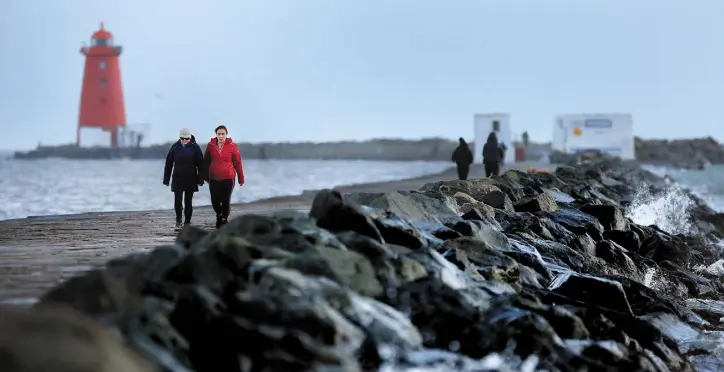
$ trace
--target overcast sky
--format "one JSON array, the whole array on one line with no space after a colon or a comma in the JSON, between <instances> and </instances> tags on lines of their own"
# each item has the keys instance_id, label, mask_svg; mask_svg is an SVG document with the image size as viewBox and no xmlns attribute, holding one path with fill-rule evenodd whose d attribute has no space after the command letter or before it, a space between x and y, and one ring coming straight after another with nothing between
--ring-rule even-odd
<instances>
[{"instance_id":1,"label":"overcast sky","mask_svg":"<svg viewBox=\"0 0 724 372\"><path fill-rule=\"evenodd\" d=\"M236 141L318 141L380 137L472 137L472 115L476 112L511 112L515 134L528 130L534 140L551 140L553 116L560 113L619 112L634 114L636 134L646 137L712 136L724 141L724 0L204 0L0 0L0 149L22 149L74 141L83 64L79 49L103 21L124 50L121 60L128 123L152 123L150 138L153 143L175 139L179 127L189 127L201 138L211 137L215 125L225 123Z\"/></svg>"}]
</instances>

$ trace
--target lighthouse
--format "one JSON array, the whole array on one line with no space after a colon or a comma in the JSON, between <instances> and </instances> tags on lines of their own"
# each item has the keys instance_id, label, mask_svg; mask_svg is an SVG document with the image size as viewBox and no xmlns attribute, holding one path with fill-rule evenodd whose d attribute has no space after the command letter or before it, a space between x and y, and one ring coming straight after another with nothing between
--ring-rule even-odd
<instances>
[{"instance_id":1,"label":"lighthouse","mask_svg":"<svg viewBox=\"0 0 724 372\"><path fill-rule=\"evenodd\" d=\"M102 22L99 30L92 34L90 46L81 48L80 52L85 56L85 63L82 84L76 141L79 147L119 147L119 134L126 126L126 119L124 99L119 61L119 57L122 51L122 47L114 44L112 34L105 29Z\"/></svg>"}]
</instances>

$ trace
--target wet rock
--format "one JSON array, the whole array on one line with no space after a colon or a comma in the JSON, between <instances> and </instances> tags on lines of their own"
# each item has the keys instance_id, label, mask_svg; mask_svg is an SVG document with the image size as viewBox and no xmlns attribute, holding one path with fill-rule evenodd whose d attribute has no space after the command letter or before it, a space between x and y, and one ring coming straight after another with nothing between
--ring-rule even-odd
<instances>
[{"instance_id":1,"label":"wet rock","mask_svg":"<svg viewBox=\"0 0 724 372\"><path fill-rule=\"evenodd\" d=\"M659 312L674 314L679 317L684 315L684 302L674 294L658 291L646 286L639 281L622 276L610 276L610 278L620 283L625 293L631 307L635 315L642 315Z\"/></svg>"},{"instance_id":2,"label":"wet rock","mask_svg":"<svg viewBox=\"0 0 724 372\"><path fill-rule=\"evenodd\" d=\"M535 196L526 198L515 204L515 210L518 212L529 212L534 213L543 211L546 212L552 212L558 210L558 206L554 198L547 193L543 193Z\"/></svg>"},{"instance_id":3,"label":"wet rock","mask_svg":"<svg viewBox=\"0 0 724 372\"><path fill-rule=\"evenodd\" d=\"M659 232L654 232L651 236L642 242L639 254L644 257L657 262L670 261L679 265L688 265L691 252L684 242L680 238Z\"/></svg>"},{"instance_id":4,"label":"wet rock","mask_svg":"<svg viewBox=\"0 0 724 372\"><path fill-rule=\"evenodd\" d=\"M613 205L599 205L587 204L579 208L580 211L593 216L599 221L605 230L621 230L623 231L628 230L628 224L623 215L620 209Z\"/></svg>"},{"instance_id":5,"label":"wet rock","mask_svg":"<svg viewBox=\"0 0 724 372\"><path fill-rule=\"evenodd\" d=\"M608 230L610 231L604 231L603 236L604 239L614 242L629 251L638 252L641 246L641 242L639 236L634 231Z\"/></svg>"},{"instance_id":6,"label":"wet rock","mask_svg":"<svg viewBox=\"0 0 724 372\"><path fill-rule=\"evenodd\" d=\"M430 239L426 239L421 231L407 221L398 217L391 213L389 213L383 218L379 218L374 220L375 225L378 229L384 240L387 243L399 245L414 249L418 249L428 244Z\"/></svg>"},{"instance_id":7,"label":"wet rock","mask_svg":"<svg viewBox=\"0 0 724 372\"><path fill-rule=\"evenodd\" d=\"M461 211L464 211L466 206L469 206L469 210L462 215L463 220L484 220L486 216L495 218L495 213L492 207L487 206L487 208L478 208L478 205L466 204L461 208Z\"/></svg>"},{"instance_id":8,"label":"wet rock","mask_svg":"<svg viewBox=\"0 0 724 372\"><path fill-rule=\"evenodd\" d=\"M317 220L318 225L323 228L343 231L348 230L355 231L359 233L373 238L382 242L382 235L376 227L370 217L365 214L357 205L344 201L341 194L335 190L323 190L318 193L313 200L309 215Z\"/></svg>"},{"instance_id":9,"label":"wet rock","mask_svg":"<svg viewBox=\"0 0 724 372\"><path fill-rule=\"evenodd\" d=\"M615 281L571 272L558 274L549 287L554 292L570 298L574 300L595 305L604 308L627 314L633 314L625 293L621 284Z\"/></svg>"},{"instance_id":10,"label":"wet rock","mask_svg":"<svg viewBox=\"0 0 724 372\"><path fill-rule=\"evenodd\" d=\"M636 273L637 267L631 258L627 255L627 251L622 247L611 241L604 240L596 243L595 249L596 251L596 256L601 258L608 263L620 269L625 273L630 274Z\"/></svg>"},{"instance_id":11,"label":"wet rock","mask_svg":"<svg viewBox=\"0 0 724 372\"><path fill-rule=\"evenodd\" d=\"M443 200L433 198L420 192L397 191L388 193L353 193L346 195L346 200L365 206L386 210L408 221L422 221L440 224L450 221L456 221L460 218L457 212L457 206L452 206Z\"/></svg>"},{"instance_id":12,"label":"wet rock","mask_svg":"<svg viewBox=\"0 0 724 372\"><path fill-rule=\"evenodd\" d=\"M584 270L587 264L588 259L585 255L563 244L553 241L536 238L527 234L520 233L514 236L530 247L539 254L547 266L552 266L575 270Z\"/></svg>"},{"instance_id":13,"label":"wet rock","mask_svg":"<svg viewBox=\"0 0 724 372\"><path fill-rule=\"evenodd\" d=\"M111 260L103 270L93 270L84 275L76 276L48 291L39 299L38 306L53 306L57 303L63 303L83 313L95 316L100 316L123 311L127 309L142 306L140 295L147 283L153 280L180 261L182 256L182 248L177 246L164 246L156 249L149 253L137 254L118 259Z\"/></svg>"},{"instance_id":14,"label":"wet rock","mask_svg":"<svg viewBox=\"0 0 724 372\"><path fill-rule=\"evenodd\" d=\"M510 212L514 212L514 207L512 202L508 195L495 186L493 186L486 192L478 195L478 198L476 199L494 208L504 210Z\"/></svg>"},{"instance_id":15,"label":"wet rock","mask_svg":"<svg viewBox=\"0 0 724 372\"><path fill-rule=\"evenodd\" d=\"M494 208L482 202L476 202L472 203L465 203L460 206L460 212L463 213L463 219L470 219L464 216L474 210L477 210L477 212L482 213L490 217L495 217L495 212Z\"/></svg>"},{"instance_id":16,"label":"wet rock","mask_svg":"<svg viewBox=\"0 0 724 372\"><path fill-rule=\"evenodd\" d=\"M296 255L288 260L284 266L295 269L305 274L326 277L342 284L364 295L372 297L377 297L383 294L384 290L376 277L375 271L370 261L358 253L351 251L345 251L324 247L317 247L315 253L310 253L302 255Z\"/></svg>"},{"instance_id":17,"label":"wet rock","mask_svg":"<svg viewBox=\"0 0 724 372\"><path fill-rule=\"evenodd\" d=\"M712 324L719 325L724 325L724 301L717 300L695 299L687 299L685 303L687 308L693 311Z\"/></svg>"},{"instance_id":18,"label":"wet rock","mask_svg":"<svg viewBox=\"0 0 724 372\"><path fill-rule=\"evenodd\" d=\"M514 288L520 288L520 274L518 264L515 260L496 250L484 241L470 238L458 238L460 239L449 240L445 242L445 247L453 251L450 260L463 270L469 269L482 275L486 280L497 281L509 284Z\"/></svg>"},{"instance_id":19,"label":"wet rock","mask_svg":"<svg viewBox=\"0 0 724 372\"><path fill-rule=\"evenodd\" d=\"M690 263L692 265L708 265L721 259L724 258L724 255L722 250L718 244L711 244L719 239L717 238L712 239L712 237L701 234L691 235L685 235L679 234L678 237L681 238L690 250L691 254Z\"/></svg>"},{"instance_id":20,"label":"wet rock","mask_svg":"<svg viewBox=\"0 0 724 372\"><path fill-rule=\"evenodd\" d=\"M177 244L186 248L190 248L193 244L197 242L210 233L196 226L190 225L185 225L179 232L176 239L176 244Z\"/></svg>"},{"instance_id":21,"label":"wet rock","mask_svg":"<svg viewBox=\"0 0 724 372\"><path fill-rule=\"evenodd\" d=\"M720 259L711 264L704 269L704 272L708 275L714 277L720 277L724 276L724 260Z\"/></svg>"},{"instance_id":22,"label":"wet rock","mask_svg":"<svg viewBox=\"0 0 724 372\"><path fill-rule=\"evenodd\" d=\"M693 273L670 261L662 261L659 265L662 269L667 270L670 274L675 276L679 282L683 284L691 295L700 298L706 298L717 292L716 288L718 284L700 275Z\"/></svg>"},{"instance_id":23,"label":"wet rock","mask_svg":"<svg viewBox=\"0 0 724 372\"><path fill-rule=\"evenodd\" d=\"M564 207L554 212L545 212L544 215L553 221L565 227L565 228L578 235L587 234L596 241L602 240L603 227L596 218L585 213L581 212L576 209L567 207Z\"/></svg>"},{"instance_id":24,"label":"wet rock","mask_svg":"<svg viewBox=\"0 0 724 372\"><path fill-rule=\"evenodd\" d=\"M467 203L475 203L479 202L476 199L469 195L463 192L456 192L453 196L453 197L456 201L458 206L460 206Z\"/></svg>"},{"instance_id":25,"label":"wet rock","mask_svg":"<svg viewBox=\"0 0 724 372\"><path fill-rule=\"evenodd\" d=\"M560 306L552 306L541 313L556 331L559 336L565 339L588 339L590 334L583 320L573 313L564 307Z\"/></svg>"},{"instance_id":26,"label":"wet rock","mask_svg":"<svg viewBox=\"0 0 724 372\"><path fill-rule=\"evenodd\" d=\"M58 305L32 310L23 310L7 307L0 307L0 364L4 372L42 372L46 371L109 372L151 372L156 370L154 365L126 346L122 339L89 318L67 307Z\"/></svg>"}]
</instances>

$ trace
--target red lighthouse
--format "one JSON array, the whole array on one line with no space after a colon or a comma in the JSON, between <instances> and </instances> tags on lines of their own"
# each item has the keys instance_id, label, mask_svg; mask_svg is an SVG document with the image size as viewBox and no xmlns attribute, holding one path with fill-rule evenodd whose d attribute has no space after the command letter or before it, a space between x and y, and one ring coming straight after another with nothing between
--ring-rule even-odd
<instances>
[{"instance_id":1,"label":"red lighthouse","mask_svg":"<svg viewBox=\"0 0 724 372\"><path fill-rule=\"evenodd\" d=\"M119 143L119 128L126 127L126 117L119 61L119 57L123 47L114 45L112 34L104 29L102 22L99 29L92 35L90 47L83 47L80 52L86 57L80 102L77 135L77 146L96 145L118 147Z\"/></svg>"}]
</instances>

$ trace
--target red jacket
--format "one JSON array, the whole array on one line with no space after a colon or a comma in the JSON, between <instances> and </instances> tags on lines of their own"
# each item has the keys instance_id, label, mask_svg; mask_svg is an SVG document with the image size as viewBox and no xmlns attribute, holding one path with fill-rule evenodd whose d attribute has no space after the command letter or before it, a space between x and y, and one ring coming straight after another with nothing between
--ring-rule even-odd
<instances>
[{"instance_id":1,"label":"red jacket","mask_svg":"<svg viewBox=\"0 0 724 372\"><path fill-rule=\"evenodd\" d=\"M245 181L241 157L237 146L230 137L226 139L221 149L217 146L217 139L212 137L205 150L204 157L208 170L208 180L219 180L234 179L236 176L240 185Z\"/></svg>"}]
</instances>

